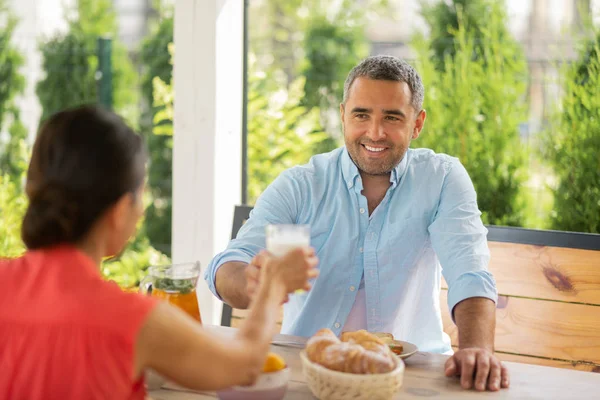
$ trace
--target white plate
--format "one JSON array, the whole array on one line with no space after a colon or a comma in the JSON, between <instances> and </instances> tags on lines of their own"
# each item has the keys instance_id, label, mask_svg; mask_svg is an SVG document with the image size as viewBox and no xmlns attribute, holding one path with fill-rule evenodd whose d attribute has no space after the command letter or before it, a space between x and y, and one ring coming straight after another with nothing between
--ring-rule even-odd
<instances>
[{"instance_id":1,"label":"white plate","mask_svg":"<svg viewBox=\"0 0 600 400\"><path fill-rule=\"evenodd\" d=\"M403 351L400 355L396 354L399 358L404 359L405 359L411 356L417 352L418 352L418 347L415 345L409 342L398 340L395 341L401 343L403 347Z\"/></svg>"}]
</instances>

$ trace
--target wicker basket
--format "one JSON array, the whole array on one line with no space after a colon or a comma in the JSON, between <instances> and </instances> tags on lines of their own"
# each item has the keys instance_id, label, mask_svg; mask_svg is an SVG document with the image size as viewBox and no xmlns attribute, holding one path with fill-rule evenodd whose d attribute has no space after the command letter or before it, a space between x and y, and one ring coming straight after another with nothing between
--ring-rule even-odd
<instances>
[{"instance_id":1,"label":"wicker basket","mask_svg":"<svg viewBox=\"0 0 600 400\"><path fill-rule=\"evenodd\" d=\"M331 370L310 361L306 355L305 351L301 351L300 355L303 367L303 371L307 384L314 395L321 400L391 400L402 385L405 366L401 359L397 359L398 365L392 372L381 374L358 374L344 373Z\"/></svg>"}]
</instances>

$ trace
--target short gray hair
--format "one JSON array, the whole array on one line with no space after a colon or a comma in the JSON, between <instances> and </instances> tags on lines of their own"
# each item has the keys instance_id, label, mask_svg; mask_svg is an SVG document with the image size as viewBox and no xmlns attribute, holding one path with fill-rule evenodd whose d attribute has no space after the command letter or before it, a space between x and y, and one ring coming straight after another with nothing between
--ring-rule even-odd
<instances>
[{"instance_id":1,"label":"short gray hair","mask_svg":"<svg viewBox=\"0 0 600 400\"><path fill-rule=\"evenodd\" d=\"M344 84L343 103L347 101L350 89L355 80L360 77L366 77L373 80L380 80L404 82L408 85L412 95L411 104L416 111L421 111L423 105L424 95L424 87L421 78L414 68L405 61L393 56L385 55L378 55L366 58L351 70Z\"/></svg>"}]
</instances>

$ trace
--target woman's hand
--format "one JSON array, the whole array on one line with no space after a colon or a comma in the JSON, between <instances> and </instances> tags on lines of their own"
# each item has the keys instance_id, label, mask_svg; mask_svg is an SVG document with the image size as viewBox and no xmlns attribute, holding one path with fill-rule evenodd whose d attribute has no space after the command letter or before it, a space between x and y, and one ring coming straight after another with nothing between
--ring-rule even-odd
<instances>
[{"instance_id":1,"label":"woman's hand","mask_svg":"<svg viewBox=\"0 0 600 400\"><path fill-rule=\"evenodd\" d=\"M251 276L247 276L249 285L248 290L254 292L259 285L281 285L285 290L286 295L297 290L310 290L311 286L309 280L316 278L320 272L315 268L318 264L318 259L313 248L307 247L302 247L291 251L281 257L275 257L266 251L261 251L252 261L249 266L253 269Z\"/></svg>"}]
</instances>

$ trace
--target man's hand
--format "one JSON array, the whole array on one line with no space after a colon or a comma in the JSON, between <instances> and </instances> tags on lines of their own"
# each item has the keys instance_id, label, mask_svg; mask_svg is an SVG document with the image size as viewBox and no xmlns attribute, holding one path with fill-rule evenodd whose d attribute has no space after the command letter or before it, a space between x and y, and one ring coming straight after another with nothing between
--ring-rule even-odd
<instances>
[{"instance_id":1,"label":"man's hand","mask_svg":"<svg viewBox=\"0 0 600 400\"><path fill-rule=\"evenodd\" d=\"M260 278L260 265L258 264L259 260L258 256L255 256L245 269L246 283L246 289L249 297L253 298L259 286Z\"/></svg>"},{"instance_id":2,"label":"man's hand","mask_svg":"<svg viewBox=\"0 0 600 400\"><path fill-rule=\"evenodd\" d=\"M475 387L476 390L481 391L489 390L496 391L501 388L509 388L509 374L507 369L493 353L488 350L481 348L465 348L459 350L451 357L447 361L445 365L445 375L449 377L454 376L460 376L461 384L462 388L467 389Z\"/></svg>"}]
</instances>

